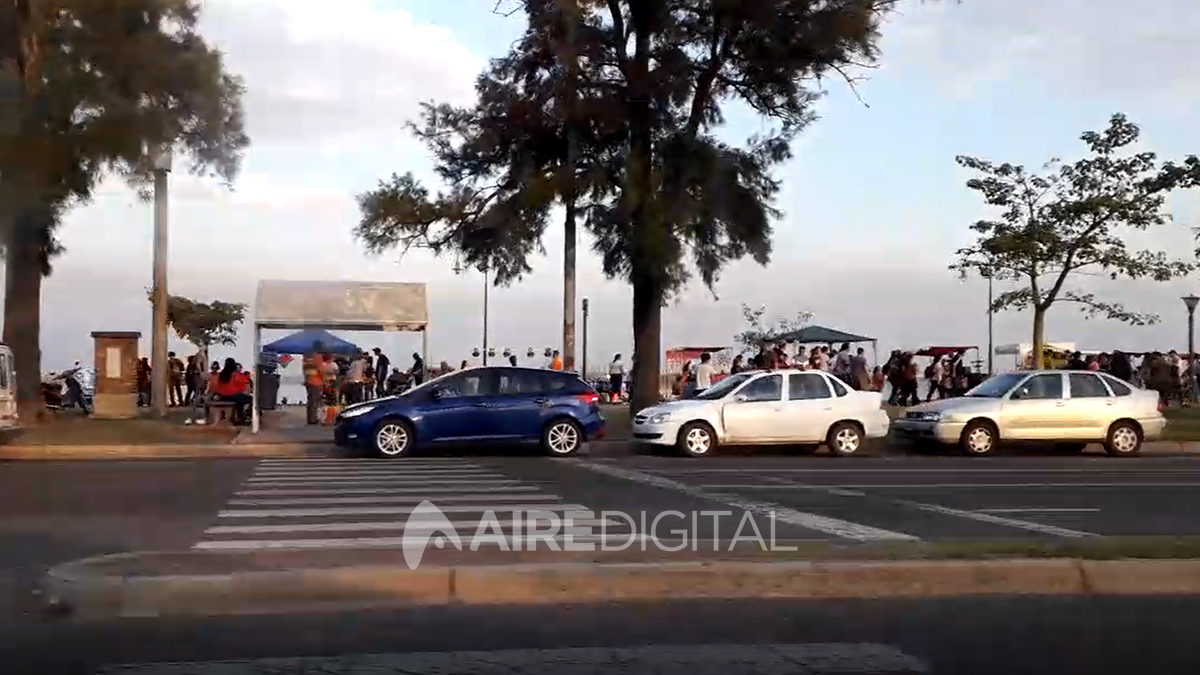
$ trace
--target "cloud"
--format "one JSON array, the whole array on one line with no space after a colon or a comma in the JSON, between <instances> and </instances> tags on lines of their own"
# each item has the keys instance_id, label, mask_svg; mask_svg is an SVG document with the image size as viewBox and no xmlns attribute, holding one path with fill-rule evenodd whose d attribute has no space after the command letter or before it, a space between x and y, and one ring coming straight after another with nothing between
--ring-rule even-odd
<instances>
[{"instance_id":1,"label":"cloud","mask_svg":"<svg viewBox=\"0 0 1200 675\"><path fill-rule=\"evenodd\" d=\"M414 115L421 100L469 101L475 77L485 62L444 28L417 23L409 12L366 0L340 0L335 6L316 0L207 0L201 26L204 36L227 53L229 69L247 80L248 128L257 147L302 145L311 151L341 144L379 144L380 138L403 135L402 124Z\"/></svg>"},{"instance_id":2,"label":"cloud","mask_svg":"<svg viewBox=\"0 0 1200 675\"><path fill-rule=\"evenodd\" d=\"M890 44L909 66L935 72L942 83L961 92L1023 76L1066 95L1128 96L1143 95L1166 99L1184 95L1193 96L1200 88L1200 60L1196 59L1195 37L1200 31L1200 5L1192 0L1158 0L1136 4L1123 0L970 0L966 2L940 2L909 6L886 34Z\"/></svg>"}]
</instances>

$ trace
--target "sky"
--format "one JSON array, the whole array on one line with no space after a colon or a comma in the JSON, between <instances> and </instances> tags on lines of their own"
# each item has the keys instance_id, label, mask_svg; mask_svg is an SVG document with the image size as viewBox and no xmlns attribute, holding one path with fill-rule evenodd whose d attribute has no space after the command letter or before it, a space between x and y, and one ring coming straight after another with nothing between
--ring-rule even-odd
<instances>
[{"instance_id":1,"label":"sky","mask_svg":"<svg viewBox=\"0 0 1200 675\"><path fill-rule=\"evenodd\" d=\"M1200 5L1192 0L1157 0L1134 7L1124 0L946 0L906 3L884 28L882 64L852 91L844 83L830 81L816 121L796 143L796 158L778 171L784 183L770 266L740 262L726 269L713 293L696 284L665 309L663 346L726 345L743 329L741 303L766 307L768 317L813 312L815 323L878 338L880 351L938 344L987 345L986 284L959 280L947 268L955 250L972 242L968 225L990 213L964 184L969 175L953 162L959 153L1036 166L1053 156L1072 158L1082 154L1081 131L1104 128L1110 115L1121 110L1142 127L1144 145L1172 159L1199 150ZM226 53L228 69L245 77L250 150L233 189L189 176L179 160L170 191L169 292L201 300L252 301L259 279L327 279L423 282L429 286L431 359L457 363L482 342L483 277L475 271L456 276L449 262L424 254L367 256L351 234L359 216L354 197L396 171L429 176L430 158L403 128L423 100L469 103L474 79L489 58L504 53L521 29L520 19L493 13L494 0L340 0L336 13L317 0L205 0L202 32ZM152 208L118 183L105 184L92 204L73 210L60 232L67 249L43 289L43 366L50 370L90 356L92 330L141 330L143 353L149 354ZM1053 308L1046 338L1092 349L1186 348L1186 314L1180 296L1200 291L1197 278L1163 284L1083 279L1082 287L1163 318L1157 326L1139 327L1085 318L1068 305ZM514 286L490 290L490 343L520 352L561 344L562 233L552 228L532 274ZM630 291L626 282L605 279L587 240L581 242L578 295L590 298L588 362L597 365L632 349ZM1137 237L1136 242L1186 254L1194 246L1186 226L1200 220L1200 195L1179 195L1170 202L1177 225ZM348 339L395 354L409 354L421 344L414 334L345 334ZM1006 312L995 317L995 343L1030 341L1030 317ZM733 115L724 136L749 136L760 123L743 112ZM249 326L238 346L215 355L250 359Z\"/></svg>"}]
</instances>

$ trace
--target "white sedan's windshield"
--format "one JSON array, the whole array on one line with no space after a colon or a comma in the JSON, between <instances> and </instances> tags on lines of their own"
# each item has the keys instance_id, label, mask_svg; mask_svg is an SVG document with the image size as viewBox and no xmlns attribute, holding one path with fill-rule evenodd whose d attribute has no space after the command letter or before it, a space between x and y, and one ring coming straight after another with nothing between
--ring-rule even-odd
<instances>
[{"instance_id":1,"label":"white sedan's windshield","mask_svg":"<svg viewBox=\"0 0 1200 675\"><path fill-rule=\"evenodd\" d=\"M722 398L753 376L753 373L738 373L721 379L718 383L698 394L693 398L704 400L714 400Z\"/></svg>"},{"instance_id":2,"label":"white sedan's windshield","mask_svg":"<svg viewBox=\"0 0 1200 675\"><path fill-rule=\"evenodd\" d=\"M965 395L969 397L996 398L1002 397L1026 377L1028 373L1007 373L996 376L985 381L969 391Z\"/></svg>"}]
</instances>

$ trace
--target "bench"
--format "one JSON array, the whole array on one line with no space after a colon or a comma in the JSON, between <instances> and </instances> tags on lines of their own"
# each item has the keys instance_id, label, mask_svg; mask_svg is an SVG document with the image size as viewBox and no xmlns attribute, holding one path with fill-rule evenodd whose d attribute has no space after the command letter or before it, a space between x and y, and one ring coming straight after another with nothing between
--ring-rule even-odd
<instances>
[{"instance_id":1,"label":"bench","mask_svg":"<svg viewBox=\"0 0 1200 675\"><path fill-rule=\"evenodd\" d=\"M235 404L231 402L221 401L213 401L206 404L206 424L210 426L233 426L234 422Z\"/></svg>"}]
</instances>

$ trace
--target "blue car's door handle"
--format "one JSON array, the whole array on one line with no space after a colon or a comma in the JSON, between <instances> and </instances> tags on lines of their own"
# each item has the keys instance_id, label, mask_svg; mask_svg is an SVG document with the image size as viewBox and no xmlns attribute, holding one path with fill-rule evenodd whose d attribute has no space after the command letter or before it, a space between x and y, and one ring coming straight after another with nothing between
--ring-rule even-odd
<instances>
[{"instance_id":1,"label":"blue car's door handle","mask_svg":"<svg viewBox=\"0 0 1200 675\"><path fill-rule=\"evenodd\" d=\"M477 402L474 407L488 408L493 407L492 404L485 402Z\"/></svg>"}]
</instances>

